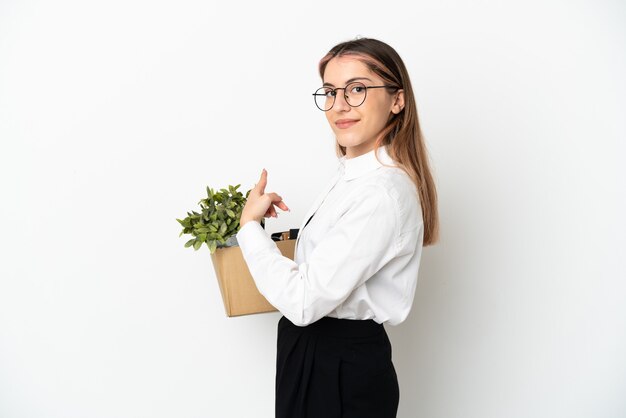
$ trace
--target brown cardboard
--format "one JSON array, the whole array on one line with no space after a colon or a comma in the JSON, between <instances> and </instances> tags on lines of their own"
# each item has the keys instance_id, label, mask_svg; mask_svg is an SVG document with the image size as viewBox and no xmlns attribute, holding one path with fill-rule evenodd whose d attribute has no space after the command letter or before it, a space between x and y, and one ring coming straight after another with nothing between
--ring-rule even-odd
<instances>
[{"instance_id":1,"label":"brown cardboard","mask_svg":"<svg viewBox=\"0 0 626 418\"><path fill-rule=\"evenodd\" d=\"M218 248L211 256L216 275L222 296L226 314L229 317L277 311L258 290L246 264L239 246ZM277 246L283 255L293 260L296 239L275 241Z\"/></svg>"}]
</instances>

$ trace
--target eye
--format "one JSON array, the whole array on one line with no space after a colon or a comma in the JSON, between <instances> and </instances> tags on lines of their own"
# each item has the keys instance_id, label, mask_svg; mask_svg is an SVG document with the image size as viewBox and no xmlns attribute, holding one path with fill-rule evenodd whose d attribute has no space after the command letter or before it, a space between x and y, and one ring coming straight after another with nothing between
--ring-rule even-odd
<instances>
[{"instance_id":1,"label":"eye","mask_svg":"<svg viewBox=\"0 0 626 418\"><path fill-rule=\"evenodd\" d=\"M325 96L330 98L336 96L336 91L332 89L328 88L329 89L325 89L324 92Z\"/></svg>"},{"instance_id":2,"label":"eye","mask_svg":"<svg viewBox=\"0 0 626 418\"><path fill-rule=\"evenodd\" d=\"M356 95L362 95L364 94L366 89L364 85L360 83L354 83L356 84L351 84L349 87L349 94Z\"/></svg>"}]
</instances>

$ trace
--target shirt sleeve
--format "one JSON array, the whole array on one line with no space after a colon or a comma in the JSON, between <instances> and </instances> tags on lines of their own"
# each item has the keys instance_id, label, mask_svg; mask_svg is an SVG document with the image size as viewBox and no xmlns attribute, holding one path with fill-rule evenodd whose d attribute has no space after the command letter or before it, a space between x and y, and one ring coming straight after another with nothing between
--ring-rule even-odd
<instances>
[{"instance_id":1,"label":"shirt sleeve","mask_svg":"<svg viewBox=\"0 0 626 418\"><path fill-rule=\"evenodd\" d=\"M282 255L276 244L267 234L258 222L250 221L240 228L237 239L251 274L260 292L266 299L295 325L306 326L325 316L346 300L353 290L371 277L399 253L399 216L397 204L382 186L373 185L363 189L358 201L353 202L341 215L337 221L311 253L307 261L299 264Z\"/></svg>"}]
</instances>

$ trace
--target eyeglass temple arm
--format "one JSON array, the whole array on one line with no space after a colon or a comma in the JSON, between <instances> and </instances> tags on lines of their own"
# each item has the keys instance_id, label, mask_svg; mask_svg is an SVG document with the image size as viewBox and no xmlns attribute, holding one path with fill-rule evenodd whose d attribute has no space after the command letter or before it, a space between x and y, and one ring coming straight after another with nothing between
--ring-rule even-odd
<instances>
[{"instance_id":1,"label":"eyeglass temple arm","mask_svg":"<svg viewBox=\"0 0 626 418\"><path fill-rule=\"evenodd\" d=\"M374 88L390 88L399 89L399 87L388 85L384 85L380 86L363 86L367 89ZM317 96L317 95L322 96L326 96L326 94L318 93L312 93L312 95ZM345 87L343 88L337 88L332 90L343 89L345 90Z\"/></svg>"}]
</instances>

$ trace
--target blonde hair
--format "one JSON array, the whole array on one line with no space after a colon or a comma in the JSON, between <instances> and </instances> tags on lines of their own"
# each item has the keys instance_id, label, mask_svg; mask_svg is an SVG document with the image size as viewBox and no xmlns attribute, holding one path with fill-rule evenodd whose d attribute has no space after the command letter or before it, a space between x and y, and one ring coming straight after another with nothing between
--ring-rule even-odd
<instances>
[{"instance_id":1,"label":"blonde hair","mask_svg":"<svg viewBox=\"0 0 626 418\"><path fill-rule=\"evenodd\" d=\"M403 89L405 107L398 114L394 114L380 133L376 141L375 148L386 145L390 155L409 176L415 185L419 196L422 210L424 229L423 246L435 244L439 238L439 223L437 193L429 164L429 160L419 122L414 94L406 67L397 52L389 45L379 40L368 38L360 38L344 42L333 47L319 62L319 74L323 81L326 66L332 58L342 56L353 56L361 61L374 73L383 79L385 83L394 86L388 90ZM344 156L346 152L345 148L336 141L336 149L338 157Z\"/></svg>"}]
</instances>

